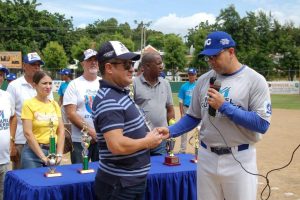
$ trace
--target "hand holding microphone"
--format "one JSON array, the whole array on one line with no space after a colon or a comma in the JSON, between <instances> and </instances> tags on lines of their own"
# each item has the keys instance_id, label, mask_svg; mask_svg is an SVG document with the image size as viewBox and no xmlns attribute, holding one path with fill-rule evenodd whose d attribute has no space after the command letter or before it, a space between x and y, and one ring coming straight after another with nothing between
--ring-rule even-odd
<instances>
[{"instance_id":1,"label":"hand holding microphone","mask_svg":"<svg viewBox=\"0 0 300 200\"><path fill-rule=\"evenodd\" d=\"M210 116L211 116L215 117L216 113L216 110L219 109L225 100L223 96L219 93L219 91L221 87L221 82L217 80L216 79L215 77L211 77L210 80L210 86L208 90L208 94L209 98L208 99L209 109L208 111Z\"/></svg>"}]
</instances>

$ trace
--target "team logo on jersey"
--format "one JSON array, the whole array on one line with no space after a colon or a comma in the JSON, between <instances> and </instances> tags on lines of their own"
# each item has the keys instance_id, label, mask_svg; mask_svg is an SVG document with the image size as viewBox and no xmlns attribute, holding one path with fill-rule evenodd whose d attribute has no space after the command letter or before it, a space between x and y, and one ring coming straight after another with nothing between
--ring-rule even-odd
<instances>
[{"instance_id":1,"label":"team logo on jersey","mask_svg":"<svg viewBox=\"0 0 300 200\"><path fill-rule=\"evenodd\" d=\"M7 130L9 127L9 119L5 118L4 114L4 110L0 110L0 130Z\"/></svg>"},{"instance_id":2,"label":"team logo on jersey","mask_svg":"<svg viewBox=\"0 0 300 200\"><path fill-rule=\"evenodd\" d=\"M227 98L229 95L230 87L226 87L221 89L220 89L219 93L220 93L225 97L223 98Z\"/></svg>"},{"instance_id":3,"label":"team logo on jersey","mask_svg":"<svg viewBox=\"0 0 300 200\"><path fill-rule=\"evenodd\" d=\"M272 102L266 101L264 103L264 109L267 117L271 116L272 112L272 108L271 103Z\"/></svg>"},{"instance_id":4,"label":"team logo on jersey","mask_svg":"<svg viewBox=\"0 0 300 200\"><path fill-rule=\"evenodd\" d=\"M91 96L85 95L84 97L85 101L84 99L85 103L85 107L88 112L88 113L92 114L92 107L93 101L95 97L96 96Z\"/></svg>"},{"instance_id":5,"label":"team logo on jersey","mask_svg":"<svg viewBox=\"0 0 300 200\"><path fill-rule=\"evenodd\" d=\"M219 93L223 95L225 99L225 101L227 101L231 103L232 105L232 101L229 97L229 94L231 87L226 87L224 88L220 88ZM209 103L208 105L207 101L209 97L206 95L204 101L201 105L201 107L207 108L209 107Z\"/></svg>"},{"instance_id":6,"label":"team logo on jersey","mask_svg":"<svg viewBox=\"0 0 300 200\"><path fill-rule=\"evenodd\" d=\"M49 122L50 120L53 121L58 121L58 118L56 113L46 113L40 112L36 112L35 111L34 116L37 121L44 121Z\"/></svg>"}]
</instances>

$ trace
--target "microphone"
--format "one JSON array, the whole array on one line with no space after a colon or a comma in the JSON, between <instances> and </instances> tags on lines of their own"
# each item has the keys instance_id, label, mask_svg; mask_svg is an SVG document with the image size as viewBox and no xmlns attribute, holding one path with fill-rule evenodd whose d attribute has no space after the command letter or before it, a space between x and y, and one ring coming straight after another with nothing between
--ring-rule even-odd
<instances>
[{"instance_id":1,"label":"microphone","mask_svg":"<svg viewBox=\"0 0 300 200\"><path fill-rule=\"evenodd\" d=\"M219 92L219 91L221 87L221 82L217 80L216 81L216 77L211 77L209 83L210 81L210 88L212 88ZM208 108L209 115L215 117L216 115L216 109L215 109L209 105L209 110Z\"/></svg>"}]
</instances>

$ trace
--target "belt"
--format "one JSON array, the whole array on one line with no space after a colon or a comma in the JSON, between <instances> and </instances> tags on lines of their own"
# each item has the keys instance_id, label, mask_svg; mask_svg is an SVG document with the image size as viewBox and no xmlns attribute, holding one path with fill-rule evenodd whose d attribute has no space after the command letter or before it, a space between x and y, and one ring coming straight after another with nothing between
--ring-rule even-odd
<instances>
[{"instance_id":1,"label":"belt","mask_svg":"<svg viewBox=\"0 0 300 200\"><path fill-rule=\"evenodd\" d=\"M189 105L185 105L183 106L189 108Z\"/></svg>"},{"instance_id":2,"label":"belt","mask_svg":"<svg viewBox=\"0 0 300 200\"><path fill-rule=\"evenodd\" d=\"M49 150L49 144L39 144L40 147L45 150Z\"/></svg>"},{"instance_id":3,"label":"belt","mask_svg":"<svg viewBox=\"0 0 300 200\"><path fill-rule=\"evenodd\" d=\"M212 147L208 148L208 147L205 143L201 141L200 143L202 147L209 150L210 148L210 151L217 154L218 155L230 154L232 152L232 148L236 148L234 147ZM249 144L242 144L237 146L237 151L241 151L246 150L249 148Z\"/></svg>"}]
</instances>

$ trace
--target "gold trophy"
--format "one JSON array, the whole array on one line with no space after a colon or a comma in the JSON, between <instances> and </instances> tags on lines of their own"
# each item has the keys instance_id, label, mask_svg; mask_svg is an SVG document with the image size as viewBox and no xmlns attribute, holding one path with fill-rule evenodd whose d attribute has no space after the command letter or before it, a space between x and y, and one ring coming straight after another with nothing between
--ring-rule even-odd
<instances>
[{"instance_id":1,"label":"gold trophy","mask_svg":"<svg viewBox=\"0 0 300 200\"><path fill-rule=\"evenodd\" d=\"M48 157L49 161L48 165L49 171L45 173L45 176L48 177L55 177L62 176L62 173L58 172L56 172L56 157L57 159L56 152L56 144L53 127L54 127L53 122L50 118L49 126L50 128L49 148L49 153Z\"/></svg>"},{"instance_id":2,"label":"gold trophy","mask_svg":"<svg viewBox=\"0 0 300 200\"><path fill-rule=\"evenodd\" d=\"M134 100L134 90L133 83L131 83L128 87L129 91L129 95L132 100Z\"/></svg>"},{"instance_id":3,"label":"gold trophy","mask_svg":"<svg viewBox=\"0 0 300 200\"><path fill-rule=\"evenodd\" d=\"M169 138L168 140L167 138L166 145L167 156L165 158L164 164L169 166L173 166L180 165L179 158L180 157L175 156L174 153L175 141L177 140L174 138ZM175 122L174 118L169 121L169 125L173 125Z\"/></svg>"},{"instance_id":4,"label":"gold trophy","mask_svg":"<svg viewBox=\"0 0 300 200\"><path fill-rule=\"evenodd\" d=\"M198 162L198 156L199 142L199 138L200 126L196 126L198 127L196 128L194 134L189 140L189 144L193 146L194 147L195 153L194 158L190 160L191 162L196 163ZM193 139L194 137L194 144L192 144L191 140Z\"/></svg>"},{"instance_id":5,"label":"gold trophy","mask_svg":"<svg viewBox=\"0 0 300 200\"><path fill-rule=\"evenodd\" d=\"M78 172L82 174L91 173L95 172L94 171L94 169L89 169L89 162L88 153L88 149L90 145L91 138L88 134L88 128L85 122L83 122L83 127L81 131L82 132L81 143L81 144L83 148L82 154L83 164L82 169L79 169Z\"/></svg>"}]
</instances>

